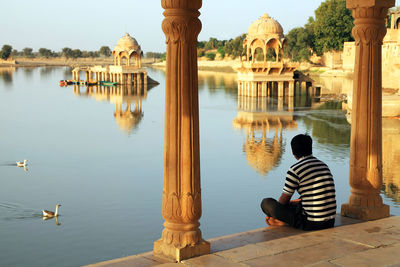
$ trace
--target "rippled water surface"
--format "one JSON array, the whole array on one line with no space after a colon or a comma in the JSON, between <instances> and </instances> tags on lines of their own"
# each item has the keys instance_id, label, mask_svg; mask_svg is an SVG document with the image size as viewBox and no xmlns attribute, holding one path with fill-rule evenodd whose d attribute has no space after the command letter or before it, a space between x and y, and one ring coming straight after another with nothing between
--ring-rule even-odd
<instances>
[{"instance_id":1,"label":"rippled water surface","mask_svg":"<svg viewBox=\"0 0 400 267\"><path fill-rule=\"evenodd\" d=\"M160 238L162 229L161 202L162 193L165 72L149 68L149 75L161 84L145 91L123 89L125 93L104 88L88 88L58 87L58 80L71 78L70 68L38 68L0 69L0 266L78 266L152 250L152 242ZM295 134L307 132L314 138L314 154L329 165L335 177L339 207L349 197L348 172L350 127L339 102L321 100L317 101L303 95L293 100L238 98L235 74L220 74L200 72L199 87L202 205L201 229L204 237L209 238L264 227L264 217L258 205L264 196L279 197L287 168L295 162L290 150L290 140ZM400 147L397 143L400 128L399 121L391 119L383 121L385 174L382 192L385 203L390 205L392 214L400 215L399 202L399 175ZM56 203L62 203L59 219L42 220L41 209L54 210ZM28 159L28 169L16 167L14 162ZM322 94L331 94L331 88L322 88Z\"/></svg>"}]
</instances>

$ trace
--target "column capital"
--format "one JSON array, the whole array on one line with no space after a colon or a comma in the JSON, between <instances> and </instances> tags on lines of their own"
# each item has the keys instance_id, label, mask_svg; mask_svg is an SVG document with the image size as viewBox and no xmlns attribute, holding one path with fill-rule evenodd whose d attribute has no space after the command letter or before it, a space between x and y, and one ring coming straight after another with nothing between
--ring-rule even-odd
<instances>
[{"instance_id":1,"label":"column capital","mask_svg":"<svg viewBox=\"0 0 400 267\"><path fill-rule=\"evenodd\" d=\"M368 8L372 7L377 8L383 7L381 8L389 8L395 5L395 0L346 0L346 7L349 9L364 8Z\"/></svg>"},{"instance_id":2,"label":"column capital","mask_svg":"<svg viewBox=\"0 0 400 267\"><path fill-rule=\"evenodd\" d=\"M188 1L174 0L162 0L161 3L162 7L165 9L182 9L193 10L197 12L197 10L201 8L202 4L202 0L192 0Z\"/></svg>"},{"instance_id":3,"label":"column capital","mask_svg":"<svg viewBox=\"0 0 400 267\"><path fill-rule=\"evenodd\" d=\"M165 10L164 14L165 18L162 23L162 29L166 36L166 42L167 44L171 41L175 43L179 41L184 42L189 41L197 43L197 37L201 30L201 23L198 18L200 14L198 10L202 4L202 0L181 1L177 0L162 0L162 6Z\"/></svg>"}]
</instances>

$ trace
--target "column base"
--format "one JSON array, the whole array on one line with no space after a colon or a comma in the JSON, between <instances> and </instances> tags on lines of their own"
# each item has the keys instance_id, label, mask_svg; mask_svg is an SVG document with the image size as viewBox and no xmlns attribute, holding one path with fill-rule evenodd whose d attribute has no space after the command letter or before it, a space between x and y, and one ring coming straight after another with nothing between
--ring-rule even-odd
<instances>
[{"instance_id":1,"label":"column base","mask_svg":"<svg viewBox=\"0 0 400 267\"><path fill-rule=\"evenodd\" d=\"M346 203L341 206L341 215L347 217L363 220L375 220L388 217L390 216L389 207L389 206L385 204L381 204L383 205L379 207L367 207L359 206L348 204Z\"/></svg>"},{"instance_id":2,"label":"column base","mask_svg":"<svg viewBox=\"0 0 400 267\"><path fill-rule=\"evenodd\" d=\"M154 242L153 251L154 254L169 258L175 260L179 262L183 260L198 256L205 255L210 253L210 243L203 240L199 243L194 246L178 247L173 246L175 245L164 243L161 239Z\"/></svg>"}]
</instances>

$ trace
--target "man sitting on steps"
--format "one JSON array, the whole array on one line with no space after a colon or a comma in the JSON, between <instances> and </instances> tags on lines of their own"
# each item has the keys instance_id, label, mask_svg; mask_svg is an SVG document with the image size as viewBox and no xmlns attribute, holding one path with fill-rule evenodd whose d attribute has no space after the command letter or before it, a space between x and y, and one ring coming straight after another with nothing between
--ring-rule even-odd
<instances>
[{"instance_id":1,"label":"man sitting on steps","mask_svg":"<svg viewBox=\"0 0 400 267\"><path fill-rule=\"evenodd\" d=\"M283 192L278 201L272 198L264 198L261 203L261 208L266 215L266 223L269 225L289 225L295 228L306 230L317 230L329 228L334 226L336 210L335 188L332 175L327 165L312 155L312 140L310 136L301 134L294 137L291 142L292 153L298 162L289 168L287 174ZM300 199L289 201L296 189L299 193Z\"/></svg>"}]
</instances>

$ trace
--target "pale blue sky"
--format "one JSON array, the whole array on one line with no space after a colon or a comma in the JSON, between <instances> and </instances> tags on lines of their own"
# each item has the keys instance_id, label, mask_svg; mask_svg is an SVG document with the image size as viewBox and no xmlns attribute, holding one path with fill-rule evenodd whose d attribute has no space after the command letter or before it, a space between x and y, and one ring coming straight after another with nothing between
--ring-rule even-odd
<instances>
[{"instance_id":1,"label":"pale blue sky","mask_svg":"<svg viewBox=\"0 0 400 267\"><path fill-rule=\"evenodd\" d=\"M78 48L82 50L98 50L102 45L106 45L113 49L119 39L127 32L137 40L144 51L165 51L165 37L161 29L161 23L163 19L161 0L72 0L66 1L60 0L8 0L2 6L0 18L0 45L9 44L20 51L25 47L31 47L36 51L42 47L56 51L60 51L63 47ZM318 0L203 0L200 17L203 26L198 40L208 40L211 36L220 39L230 39L247 32L249 26L263 14L267 12L271 17L279 21L286 33L291 29L305 24L309 16L314 16L314 10L324 1ZM396 4L399 4L400 0L396 0Z\"/></svg>"}]
</instances>

